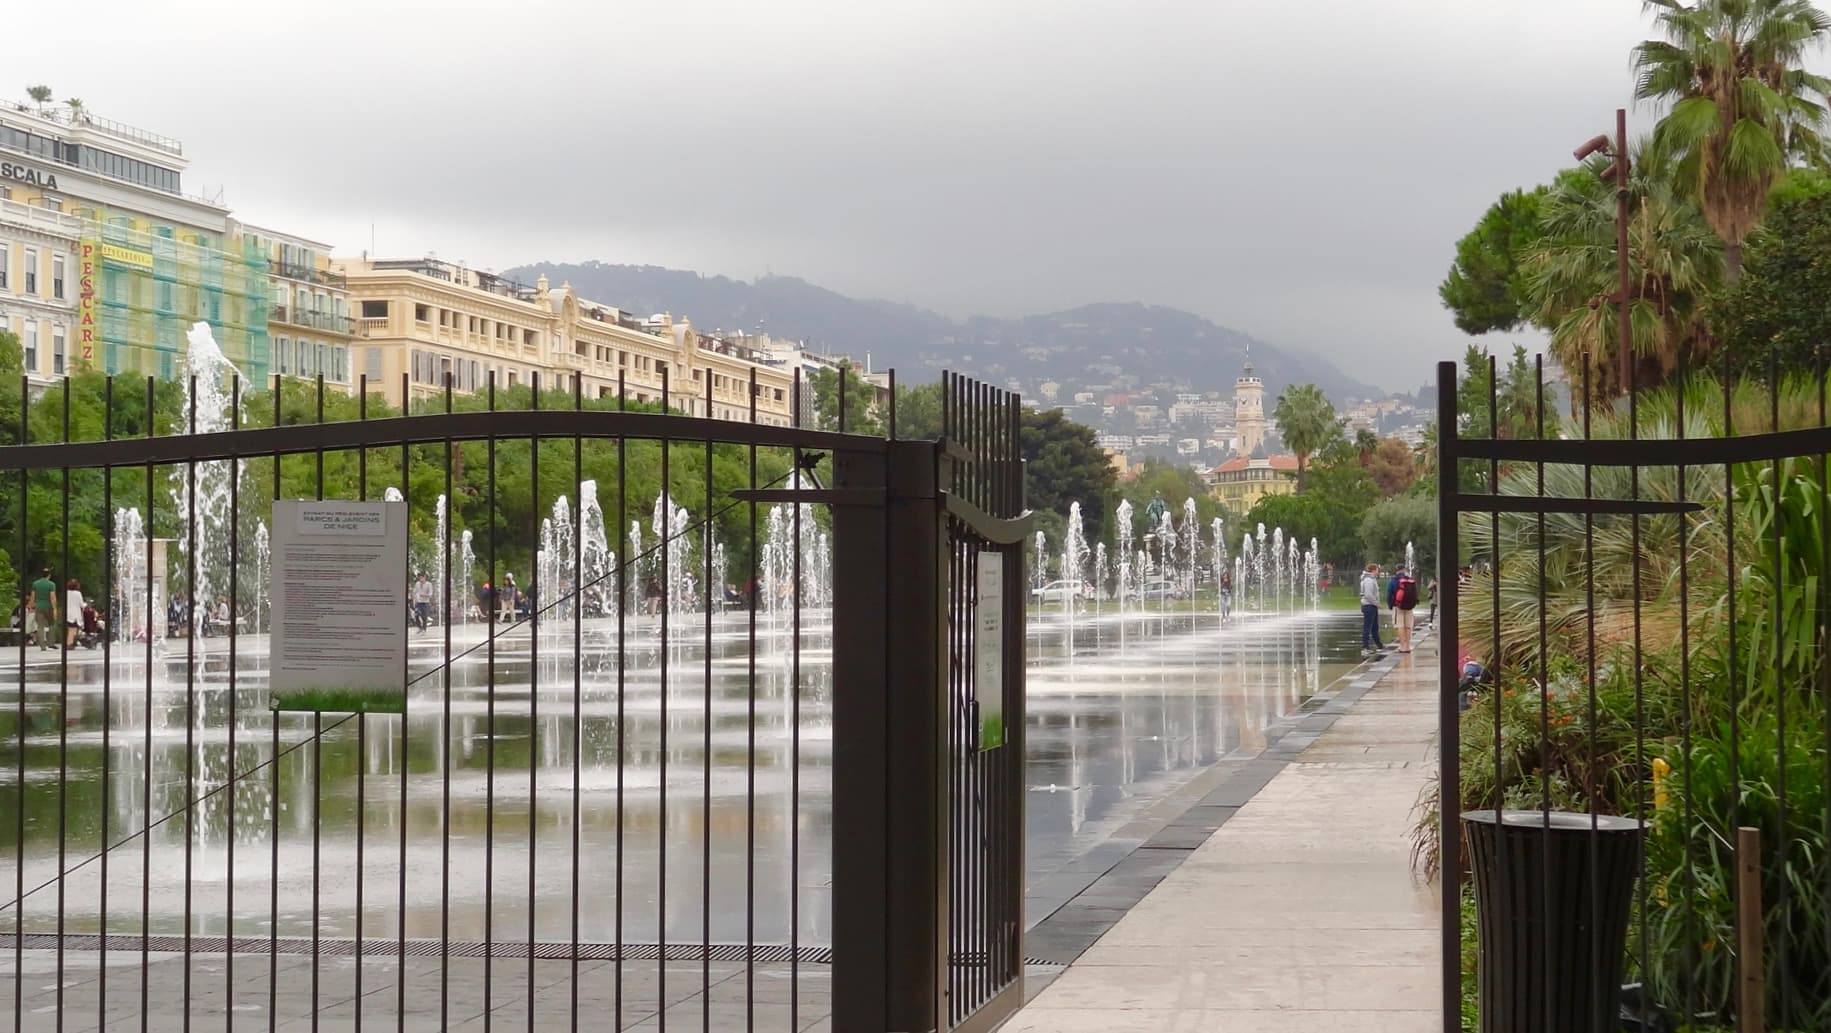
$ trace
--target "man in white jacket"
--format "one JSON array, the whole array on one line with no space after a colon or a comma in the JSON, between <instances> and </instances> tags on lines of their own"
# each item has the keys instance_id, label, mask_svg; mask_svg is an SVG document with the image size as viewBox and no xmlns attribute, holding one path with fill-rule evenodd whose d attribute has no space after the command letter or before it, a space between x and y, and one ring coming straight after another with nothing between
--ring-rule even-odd
<instances>
[{"instance_id":1,"label":"man in white jacket","mask_svg":"<svg viewBox=\"0 0 1831 1033\"><path fill-rule=\"evenodd\" d=\"M1363 655L1375 653L1384 648L1379 633L1380 588L1377 573L1377 564L1367 563L1360 578L1359 595L1363 620L1362 629Z\"/></svg>"}]
</instances>

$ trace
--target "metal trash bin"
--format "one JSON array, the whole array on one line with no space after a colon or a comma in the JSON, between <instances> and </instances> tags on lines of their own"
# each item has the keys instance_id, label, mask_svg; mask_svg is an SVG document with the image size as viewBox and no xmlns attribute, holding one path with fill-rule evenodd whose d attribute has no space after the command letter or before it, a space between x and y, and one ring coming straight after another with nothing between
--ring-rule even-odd
<instances>
[{"instance_id":1,"label":"metal trash bin","mask_svg":"<svg viewBox=\"0 0 1831 1033\"><path fill-rule=\"evenodd\" d=\"M1480 957L1481 1033L1543 1033L1548 1030L1616 1030L1628 923L1641 856L1641 826L1632 819L1576 813L1509 810L1498 819L1492 809L1461 814L1476 892Z\"/></svg>"}]
</instances>

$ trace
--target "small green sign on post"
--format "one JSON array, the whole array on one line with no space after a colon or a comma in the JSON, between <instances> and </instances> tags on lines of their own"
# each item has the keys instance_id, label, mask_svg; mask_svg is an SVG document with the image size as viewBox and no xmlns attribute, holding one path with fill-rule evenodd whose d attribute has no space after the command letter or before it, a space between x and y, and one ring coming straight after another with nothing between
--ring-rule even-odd
<instances>
[{"instance_id":1,"label":"small green sign on post","mask_svg":"<svg viewBox=\"0 0 1831 1033\"><path fill-rule=\"evenodd\" d=\"M979 748L983 750L1003 746L1006 741L1004 722L1004 576L1004 555L993 551L980 551L976 558L976 588L974 622L974 691L979 713Z\"/></svg>"}]
</instances>

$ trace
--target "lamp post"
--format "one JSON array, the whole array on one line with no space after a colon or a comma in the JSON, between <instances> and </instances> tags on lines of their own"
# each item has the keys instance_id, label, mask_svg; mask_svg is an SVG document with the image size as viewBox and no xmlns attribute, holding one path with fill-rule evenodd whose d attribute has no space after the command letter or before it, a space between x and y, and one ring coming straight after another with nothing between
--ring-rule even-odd
<instances>
[{"instance_id":1,"label":"lamp post","mask_svg":"<svg viewBox=\"0 0 1831 1033\"><path fill-rule=\"evenodd\" d=\"M1617 304L1618 370L1619 388L1624 395L1630 391L1632 352L1630 317L1630 286L1628 228L1630 194L1628 185L1631 166L1627 143L1625 107L1616 111L1615 139L1612 143L1606 134L1597 135L1573 152L1580 162L1597 153L1613 157L1615 162L1601 174L1603 179L1615 182L1617 206L1616 218L1617 286L1613 301Z\"/></svg>"}]
</instances>

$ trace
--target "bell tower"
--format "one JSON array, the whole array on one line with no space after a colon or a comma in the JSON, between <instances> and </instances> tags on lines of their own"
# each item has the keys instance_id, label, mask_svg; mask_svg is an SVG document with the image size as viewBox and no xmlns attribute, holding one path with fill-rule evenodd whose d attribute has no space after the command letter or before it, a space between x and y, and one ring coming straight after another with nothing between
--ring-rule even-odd
<instances>
[{"instance_id":1,"label":"bell tower","mask_svg":"<svg viewBox=\"0 0 1831 1033\"><path fill-rule=\"evenodd\" d=\"M1264 442L1266 429L1263 402L1264 389L1263 382L1255 373L1248 348L1242 374L1236 379L1235 396L1235 421L1238 440L1238 451L1242 454L1250 454Z\"/></svg>"}]
</instances>

